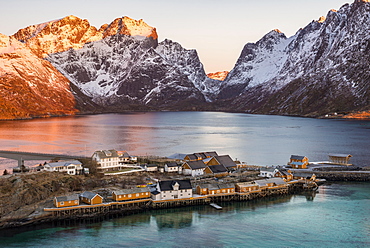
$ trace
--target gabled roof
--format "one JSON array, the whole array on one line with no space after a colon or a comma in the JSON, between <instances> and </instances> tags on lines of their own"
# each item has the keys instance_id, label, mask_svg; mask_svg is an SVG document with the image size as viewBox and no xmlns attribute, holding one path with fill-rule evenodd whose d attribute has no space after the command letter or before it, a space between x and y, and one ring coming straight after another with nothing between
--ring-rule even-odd
<instances>
[{"instance_id":1,"label":"gabled roof","mask_svg":"<svg viewBox=\"0 0 370 248\"><path fill-rule=\"evenodd\" d=\"M89 198L87 199L92 199L96 196L102 197L99 195L99 194L88 191L83 192L81 195L80 193L80 197Z\"/></svg>"},{"instance_id":2,"label":"gabled roof","mask_svg":"<svg viewBox=\"0 0 370 248\"><path fill-rule=\"evenodd\" d=\"M207 167L211 170L212 173L220 173L227 172L227 169L222 165L211 165Z\"/></svg>"},{"instance_id":3,"label":"gabled roof","mask_svg":"<svg viewBox=\"0 0 370 248\"><path fill-rule=\"evenodd\" d=\"M168 166L166 167L179 167L180 165L175 162L173 162L165 164Z\"/></svg>"},{"instance_id":4,"label":"gabled roof","mask_svg":"<svg viewBox=\"0 0 370 248\"><path fill-rule=\"evenodd\" d=\"M220 189L231 188L235 188L235 185L231 183L220 183L222 184L218 184L218 185Z\"/></svg>"},{"instance_id":5,"label":"gabled roof","mask_svg":"<svg viewBox=\"0 0 370 248\"><path fill-rule=\"evenodd\" d=\"M273 167L267 167L265 168L261 168L260 171L267 172L273 172L277 169Z\"/></svg>"},{"instance_id":6,"label":"gabled roof","mask_svg":"<svg viewBox=\"0 0 370 248\"><path fill-rule=\"evenodd\" d=\"M159 187L161 191L166 191L173 190L173 186L177 183L179 184L179 190L186 189L192 189L192 186L190 180L169 180L167 181L160 181L159 183Z\"/></svg>"},{"instance_id":7,"label":"gabled roof","mask_svg":"<svg viewBox=\"0 0 370 248\"><path fill-rule=\"evenodd\" d=\"M199 158L194 154L188 154L184 157L188 157L189 160L196 160Z\"/></svg>"},{"instance_id":8,"label":"gabled roof","mask_svg":"<svg viewBox=\"0 0 370 248\"><path fill-rule=\"evenodd\" d=\"M209 157L211 157L218 156L217 152L213 151L209 152L204 152L205 155Z\"/></svg>"},{"instance_id":9,"label":"gabled roof","mask_svg":"<svg viewBox=\"0 0 370 248\"><path fill-rule=\"evenodd\" d=\"M229 155L223 155L221 156L214 156L215 159L221 164L227 168L231 167L235 167L237 166L235 162L233 161Z\"/></svg>"},{"instance_id":10,"label":"gabled roof","mask_svg":"<svg viewBox=\"0 0 370 248\"><path fill-rule=\"evenodd\" d=\"M259 180L255 180L255 183L260 186L266 186L268 184L273 183L277 185L282 185L287 183L281 178L277 177L276 178L264 179Z\"/></svg>"},{"instance_id":11,"label":"gabled roof","mask_svg":"<svg viewBox=\"0 0 370 248\"><path fill-rule=\"evenodd\" d=\"M63 196L55 197L58 203L59 202L70 201L79 200L79 196L76 194L72 194L74 195Z\"/></svg>"},{"instance_id":12,"label":"gabled roof","mask_svg":"<svg viewBox=\"0 0 370 248\"><path fill-rule=\"evenodd\" d=\"M100 157L99 158L103 159L106 158L119 157L119 156L116 150L99 150L101 151L96 151L93 153Z\"/></svg>"},{"instance_id":13,"label":"gabled roof","mask_svg":"<svg viewBox=\"0 0 370 248\"><path fill-rule=\"evenodd\" d=\"M192 170L200 169L205 168L206 168L206 167L205 163L201 160L196 160L198 161L190 161L186 162Z\"/></svg>"},{"instance_id":14,"label":"gabled roof","mask_svg":"<svg viewBox=\"0 0 370 248\"><path fill-rule=\"evenodd\" d=\"M292 155L291 155L290 159L301 160L302 160L306 157L305 156L293 155Z\"/></svg>"},{"instance_id":15,"label":"gabled roof","mask_svg":"<svg viewBox=\"0 0 370 248\"><path fill-rule=\"evenodd\" d=\"M130 157L130 156L127 151L117 151L117 154L121 157Z\"/></svg>"},{"instance_id":16,"label":"gabled roof","mask_svg":"<svg viewBox=\"0 0 370 248\"><path fill-rule=\"evenodd\" d=\"M137 188L129 189L125 189L114 191L112 192L116 195L132 194L141 193L150 192L150 189L147 187L143 187L145 188Z\"/></svg>"},{"instance_id":17,"label":"gabled roof","mask_svg":"<svg viewBox=\"0 0 370 248\"><path fill-rule=\"evenodd\" d=\"M334 157L343 158L347 158L348 157L349 158L353 156L349 154L328 154L329 157Z\"/></svg>"},{"instance_id":18,"label":"gabled roof","mask_svg":"<svg viewBox=\"0 0 370 248\"><path fill-rule=\"evenodd\" d=\"M156 164L147 164L144 166L149 167L158 167L158 165Z\"/></svg>"},{"instance_id":19,"label":"gabled roof","mask_svg":"<svg viewBox=\"0 0 370 248\"><path fill-rule=\"evenodd\" d=\"M219 188L217 183L209 183L207 184L199 184L199 187L202 188L207 188L209 190L218 190Z\"/></svg>"},{"instance_id":20,"label":"gabled roof","mask_svg":"<svg viewBox=\"0 0 370 248\"><path fill-rule=\"evenodd\" d=\"M72 164L75 165L82 165L82 163L81 162L76 160L71 160L73 161L69 161L53 162L45 164L48 165L51 167L62 167L60 166L66 167Z\"/></svg>"}]
</instances>

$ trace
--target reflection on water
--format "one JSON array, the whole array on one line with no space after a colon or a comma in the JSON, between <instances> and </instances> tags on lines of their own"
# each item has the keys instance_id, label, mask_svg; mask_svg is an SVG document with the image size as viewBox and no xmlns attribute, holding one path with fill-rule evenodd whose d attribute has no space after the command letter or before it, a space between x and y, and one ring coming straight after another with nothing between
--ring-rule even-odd
<instances>
[{"instance_id":1,"label":"reflection on water","mask_svg":"<svg viewBox=\"0 0 370 248\"><path fill-rule=\"evenodd\" d=\"M351 162L357 165L368 165L368 141L370 137L370 121L329 120L278 116L253 115L232 113L202 112L152 112L150 113L111 114L79 116L15 121L0 121L0 150L9 150L71 154L89 156L96 150L107 149L127 150L134 155L154 155L167 156L177 153L192 153L202 151L216 151L220 154L230 154L232 158L252 164L263 165L269 165L286 164L291 154L305 155L312 161L319 161L328 160L327 153L348 153L353 155ZM9 168L4 161L0 160L0 169Z\"/></svg>"},{"instance_id":2,"label":"reflection on water","mask_svg":"<svg viewBox=\"0 0 370 248\"><path fill-rule=\"evenodd\" d=\"M370 247L369 225L370 183L341 183L321 186L316 195L293 195L241 202L221 202L222 210L216 210L208 205L170 209L154 210L122 217L108 218L102 221L85 220L74 224L70 222L52 226L41 226L31 229L19 228L0 233L0 247L7 247L89 247L93 246L100 247L235 247Z\"/></svg>"}]
</instances>

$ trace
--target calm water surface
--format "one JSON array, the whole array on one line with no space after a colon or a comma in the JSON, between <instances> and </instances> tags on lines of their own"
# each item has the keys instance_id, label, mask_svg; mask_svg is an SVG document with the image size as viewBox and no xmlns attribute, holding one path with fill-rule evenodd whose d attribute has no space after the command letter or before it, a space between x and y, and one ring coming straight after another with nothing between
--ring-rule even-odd
<instances>
[{"instance_id":1,"label":"calm water surface","mask_svg":"<svg viewBox=\"0 0 370 248\"><path fill-rule=\"evenodd\" d=\"M0 150L10 150L85 155L90 156L95 150L110 149L125 150L134 155L154 155L167 156L177 153L191 153L205 151L216 151L220 154L228 154L233 158L250 164L265 165L277 165L286 164L291 154L305 155L312 161L328 161L328 153L347 153L353 155L351 162L360 166L369 165L370 137L370 121L336 120L318 119L278 116L253 115L233 113L203 112L156 112L152 113L114 114L95 115L16 121L0 121ZM17 166L15 161L0 159L0 170Z\"/></svg>"},{"instance_id":2,"label":"calm water surface","mask_svg":"<svg viewBox=\"0 0 370 248\"><path fill-rule=\"evenodd\" d=\"M341 183L322 186L316 195L295 195L249 202L221 203L223 210L216 210L209 206L204 206L152 211L118 218L114 218L91 224L57 225L41 228L8 230L0 233L0 247L370 247L370 183Z\"/></svg>"}]
</instances>

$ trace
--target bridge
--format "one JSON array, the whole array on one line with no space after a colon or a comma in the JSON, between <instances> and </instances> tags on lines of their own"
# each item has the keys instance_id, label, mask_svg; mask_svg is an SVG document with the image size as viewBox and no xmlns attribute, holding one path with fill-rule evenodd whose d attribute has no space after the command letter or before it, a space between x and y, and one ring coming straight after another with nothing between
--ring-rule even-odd
<instances>
[{"instance_id":1,"label":"bridge","mask_svg":"<svg viewBox=\"0 0 370 248\"><path fill-rule=\"evenodd\" d=\"M21 171L24 167L24 161L29 160L53 160L72 159L78 160L83 159L89 159L90 157L72 155L58 154L38 153L28 152L18 151L14 151L0 150L0 157L16 160L18 161L18 166Z\"/></svg>"}]
</instances>

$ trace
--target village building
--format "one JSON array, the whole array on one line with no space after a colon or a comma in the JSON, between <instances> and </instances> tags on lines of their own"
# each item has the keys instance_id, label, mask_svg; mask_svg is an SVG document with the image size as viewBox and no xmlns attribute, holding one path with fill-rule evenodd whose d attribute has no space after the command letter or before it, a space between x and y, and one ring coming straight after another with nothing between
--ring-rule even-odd
<instances>
[{"instance_id":1,"label":"village building","mask_svg":"<svg viewBox=\"0 0 370 248\"><path fill-rule=\"evenodd\" d=\"M295 155L291 155L290 160L288 163L292 168L299 169L306 169L308 164L309 164L308 158L304 156Z\"/></svg>"},{"instance_id":2,"label":"village building","mask_svg":"<svg viewBox=\"0 0 370 248\"><path fill-rule=\"evenodd\" d=\"M203 152L199 153L187 154L184 158L185 161L192 161L201 160L209 158L216 156L218 156L217 152L213 151L211 152Z\"/></svg>"},{"instance_id":3,"label":"village building","mask_svg":"<svg viewBox=\"0 0 370 248\"><path fill-rule=\"evenodd\" d=\"M266 168L262 168L261 167L260 172L258 176L261 177L265 177L270 178L274 177L275 173L276 173L277 169L273 167L264 167Z\"/></svg>"},{"instance_id":4,"label":"village building","mask_svg":"<svg viewBox=\"0 0 370 248\"><path fill-rule=\"evenodd\" d=\"M284 180L288 182L289 181L293 180L293 175L289 169L281 168L277 168L275 172L274 177L280 177L284 179Z\"/></svg>"},{"instance_id":5,"label":"village building","mask_svg":"<svg viewBox=\"0 0 370 248\"><path fill-rule=\"evenodd\" d=\"M92 157L92 160L96 162L98 165L97 169L103 171L111 171L120 169L121 167L119 164L119 156L116 150L103 150L99 151L95 151Z\"/></svg>"},{"instance_id":6,"label":"village building","mask_svg":"<svg viewBox=\"0 0 370 248\"><path fill-rule=\"evenodd\" d=\"M182 168L183 167L175 162L171 162L173 163L166 163L164 167L164 171L167 172L174 172L181 173Z\"/></svg>"},{"instance_id":7,"label":"village building","mask_svg":"<svg viewBox=\"0 0 370 248\"><path fill-rule=\"evenodd\" d=\"M349 161L352 156L353 155L347 154L329 154L329 159L331 164L344 165L348 166L353 164L348 163L350 162Z\"/></svg>"},{"instance_id":8,"label":"village building","mask_svg":"<svg viewBox=\"0 0 370 248\"><path fill-rule=\"evenodd\" d=\"M226 194L235 193L235 185L231 183L207 183L205 184L201 184L197 185L196 189L196 193L200 195L207 195Z\"/></svg>"},{"instance_id":9,"label":"village building","mask_svg":"<svg viewBox=\"0 0 370 248\"><path fill-rule=\"evenodd\" d=\"M70 175L78 175L83 173L83 169L82 164L80 161L74 160L73 161L69 161L53 162L47 163L43 166L43 170L53 172L53 171L60 172L64 172Z\"/></svg>"},{"instance_id":10,"label":"village building","mask_svg":"<svg viewBox=\"0 0 370 248\"><path fill-rule=\"evenodd\" d=\"M236 192L243 193L245 193L258 190L259 189L259 185L252 181L253 182L247 182L237 183L235 184L235 188Z\"/></svg>"},{"instance_id":11,"label":"village building","mask_svg":"<svg viewBox=\"0 0 370 248\"><path fill-rule=\"evenodd\" d=\"M158 171L158 165L156 164L145 164L144 167L145 171L150 172L154 172Z\"/></svg>"},{"instance_id":12,"label":"village building","mask_svg":"<svg viewBox=\"0 0 370 248\"><path fill-rule=\"evenodd\" d=\"M96 193L91 192L87 191L86 191L79 195L80 199L80 201L90 205L101 204L103 201L103 197Z\"/></svg>"},{"instance_id":13,"label":"village building","mask_svg":"<svg viewBox=\"0 0 370 248\"><path fill-rule=\"evenodd\" d=\"M159 181L156 186L155 190L151 192L152 194L152 199L155 200L167 200L180 199L184 199L193 197L192 186L190 180L169 180L165 181Z\"/></svg>"},{"instance_id":14,"label":"village building","mask_svg":"<svg viewBox=\"0 0 370 248\"><path fill-rule=\"evenodd\" d=\"M55 197L53 201L54 202L54 206L58 208L61 207L66 207L75 206L79 205L79 196L76 194L72 194L74 195L64 196Z\"/></svg>"},{"instance_id":15,"label":"village building","mask_svg":"<svg viewBox=\"0 0 370 248\"><path fill-rule=\"evenodd\" d=\"M112 199L115 201L120 201L137 200L149 198L151 197L150 190L148 187L144 187L142 188L124 189L112 192Z\"/></svg>"},{"instance_id":16,"label":"village building","mask_svg":"<svg viewBox=\"0 0 370 248\"><path fill-rule=\"evenodd\" d=\"M277 178L263 179L259 180L255 180L255 182L259 187L259 189L265 189L273 187L286 187L287 185L287 183L281 178L279 178L275 177Z\"/></svg>"},{"instance_id":17,"label":"village building","mask_svg":"<svg viewBox=\"0 0 370 248\"><path fill-rule=\"evenodd\" d=\"M229 173L227 169L222 165L208 165L204 170L204 174L206 175L210 175L216 177L223 177L228 175Z\"/></svg>"},{"instance_id":18,"label":"village building","mask_svg":"<svg viewBox=\"0 0 370 248\"><path fill-rule=\"evenodd\" d=\"M129 155L130 154L126 151L117 151L117 153L119 157L119 163L123 164L126 163L136 163L137 161L137 156L133 156Z\"/></svg>"},{"instance_id":19,"label":"village building","mask_svg":"<svg viewBox=\"0 0 370 248\"><path fill-rule=\"evenodd\" d=\"M185 162L182 166L182 173L185 175L190 175L194 177L203 175L204 174L204 170L206 167L205 163L204 162L200 160L195 160L197 161L189 161Z\"/></svg>"},{"instance_id":20,"label":"village building","mask_svg":"<svg viewBox=\"0 0 370 248\"><path fill-rule=\"evenodd\" d=\"M208 165L222 165L229 171L237 169L237 164L233 161L229 155L224 155L220 156L213 156L207 164Z\"/></svg>"}]
</instances>

